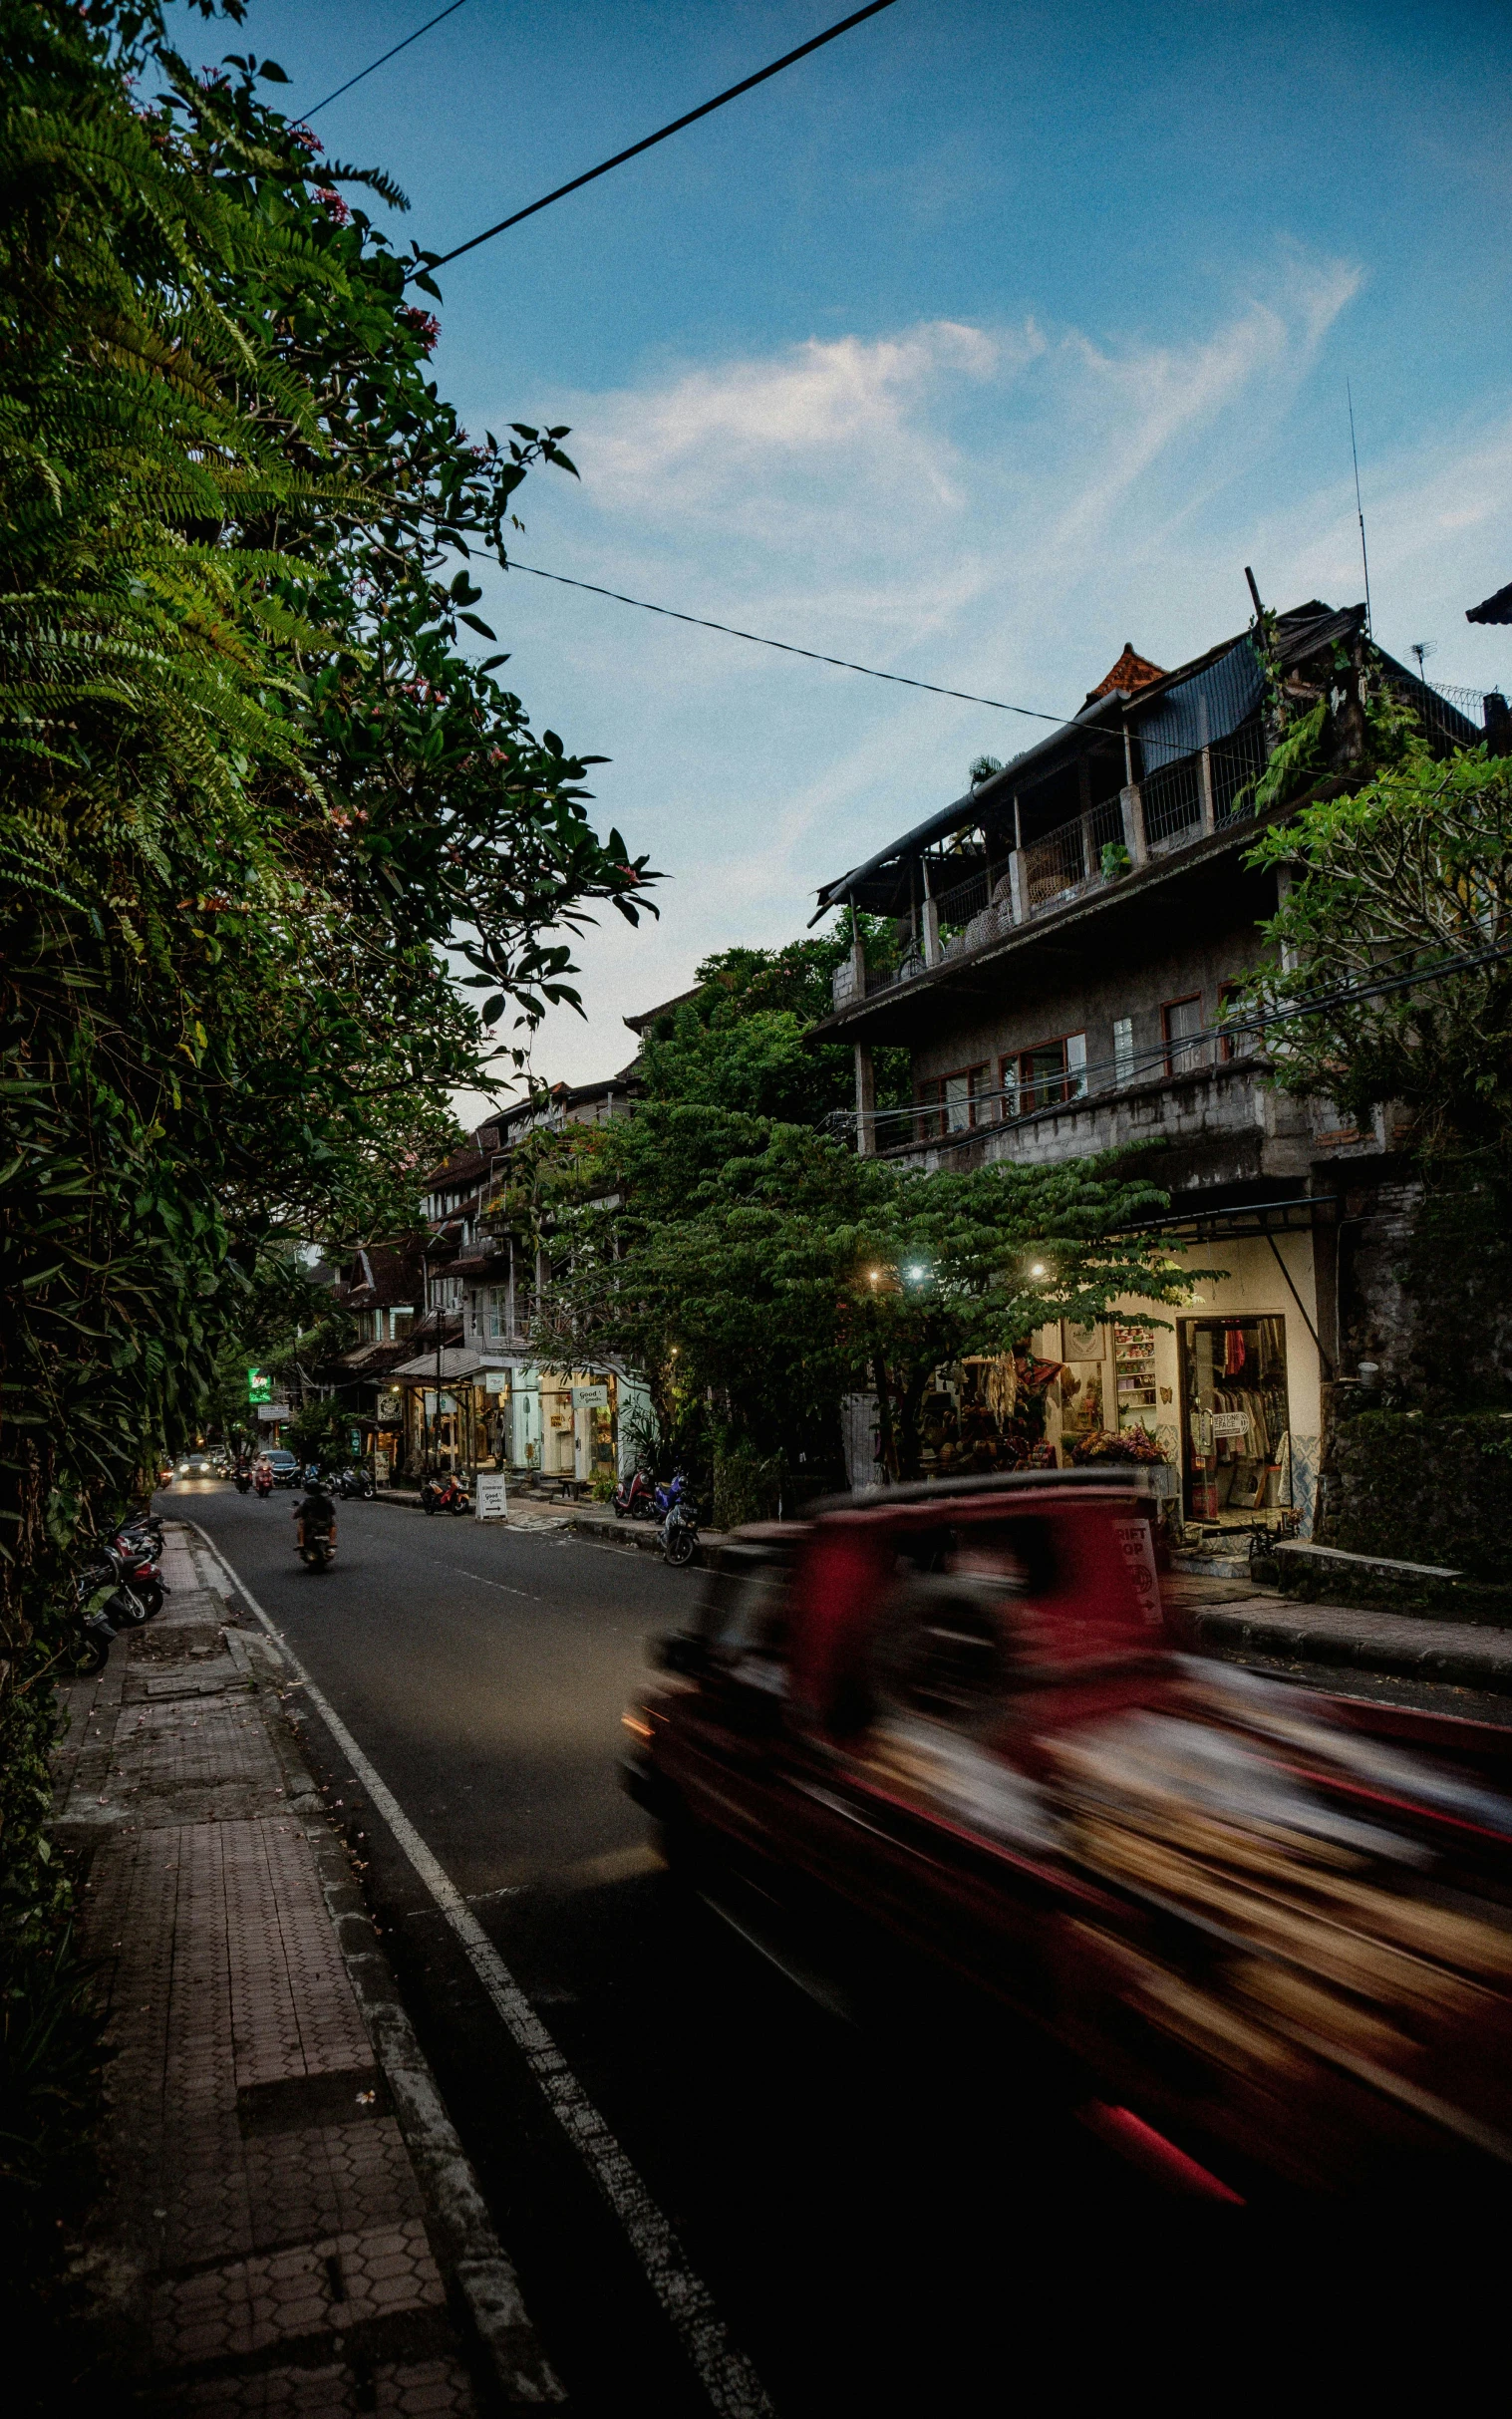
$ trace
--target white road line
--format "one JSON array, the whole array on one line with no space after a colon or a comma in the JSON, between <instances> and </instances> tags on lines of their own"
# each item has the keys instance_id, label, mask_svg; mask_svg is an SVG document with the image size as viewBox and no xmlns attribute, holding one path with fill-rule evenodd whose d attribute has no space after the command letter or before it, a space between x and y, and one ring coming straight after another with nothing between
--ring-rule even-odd
<instances>
[{"instance_id":1,"label":"white road line","mask_svg":"<svg viewBox=\"0 0 1512 2419\"><path fill-rule=\"evenodd\" d=\"M276 1627L205 1530L192 1524L234 1591L255 1615L300 1683L441 1911L446 1915L511 2037L520 2049L553 2113L587 2166L612 2209L717 2412L731 2419L775 2419L773 2408L752 2365L731 2341L707 2287L692 2268L674 2231L578 2081L463 1897Z\"/></svg>"},{"instance_id":2,"label":"white road line","mask_svg":"<svg viewBox=\"0 0 1512 2419\"><path fill-rule=\"evenodd\" d=\"M459 1566L444 1566L472 1581L521 1598L529 1602L542 1603L543 1599L531 1592L515 1588L466 1570Z\"/></svg>"}]
</instances>

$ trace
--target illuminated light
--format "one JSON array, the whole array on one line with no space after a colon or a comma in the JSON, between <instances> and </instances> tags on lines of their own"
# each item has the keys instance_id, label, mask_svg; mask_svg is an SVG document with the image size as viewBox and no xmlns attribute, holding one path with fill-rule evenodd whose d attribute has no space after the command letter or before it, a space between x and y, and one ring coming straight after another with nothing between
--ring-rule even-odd
<instances>
[{"instance_id":1,"label":"illuminated light","mask_svg":"<svg viewBox=\"0 0 1512 2419\"><path fill-rule=\"evenodd\" d=\"M869 1281L874 1285L879 1282L880 1272L876 1270L869 1272Z\"/></svg>"},{"instance_id":2,"label":"illuminated light","mask_svg":"<svg viewBox=\"0 0 1512 2419\"><path fill-rule=\"evenodd\" d=\"M1040 1261L1031 1265L1030 1273L1035 1279L1044 1278L1047 1273L1046 1265Z\"/></svg>"},{"instance_id":3,"label":"illuminated light","mask_svg":"<svg viewBox=\"0 0 1512 2419\"><path fill-rule=\"evenodd\" d=\"M910 1268L907 1274L913 1281L921 1281L927 1272L921 1267Z\"/></svg>"},{"instance_id":4,"label":"illuminated light","mask_svg":"<svg viewBox=\"0 0 1512 2419\"><path fill-rule=\"evenodd\" d=\"M649 1741L653 1735L652 1725L633 1712L626 1712L622 1717L622 1725L638 1736Z\"/></svg>"}]
</instances>

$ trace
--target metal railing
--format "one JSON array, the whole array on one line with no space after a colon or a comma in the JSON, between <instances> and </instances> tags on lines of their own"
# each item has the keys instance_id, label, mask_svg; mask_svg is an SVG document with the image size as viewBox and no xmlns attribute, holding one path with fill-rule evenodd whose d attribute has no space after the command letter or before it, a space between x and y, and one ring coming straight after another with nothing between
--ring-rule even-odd
<instances>
[{"instance_id":1,"label":"metal railing","mask_svg":"<svg viewBox=\"0 0 1512 2419\"><path fill-rule=\"evenodd\" d=\"M1104 847L1124 845L1123 811L1116 795L1025 845L1020 860L1021 895L1026 916L1038 913L1107 879L1102 863Z\"/></svg>"}]
</instances>

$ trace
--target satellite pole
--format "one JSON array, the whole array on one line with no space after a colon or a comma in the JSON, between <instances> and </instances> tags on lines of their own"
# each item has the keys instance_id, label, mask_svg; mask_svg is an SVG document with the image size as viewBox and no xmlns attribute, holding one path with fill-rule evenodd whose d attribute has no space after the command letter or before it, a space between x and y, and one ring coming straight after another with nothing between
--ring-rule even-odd
<instances>
[{"instance_id":1,"label":"satellite pole","mask_svg":"<svg viewBox=\"0 0 1512 2419\"><path fill-rule=\"evenodd\" d=\"M1358 452L1351 385L1347 378L1347 389L1357 502L1357 510L1361 540L1365 593L1365 626L1367 635L1371 635L1371 618L1366 545L1361 493Z\"/></svg>"}]
</instances>

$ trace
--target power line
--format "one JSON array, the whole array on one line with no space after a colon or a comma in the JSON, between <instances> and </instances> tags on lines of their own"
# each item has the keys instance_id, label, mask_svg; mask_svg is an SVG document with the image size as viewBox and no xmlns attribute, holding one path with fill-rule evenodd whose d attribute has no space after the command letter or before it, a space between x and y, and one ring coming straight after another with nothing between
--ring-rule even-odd
<instances>
[{"instance_id":1,"label":"power line","mask_svg":"<svg viewBox=\"0 0 1512 2419\"><path fill-rule=\"evenodd\" d=\"M869 0L869 4L677 120L442 255L424 257L419 267L432 270L455 259L660 143L769 79L893 4L893 0Z\"/></svg>"},{"instance_id":2,"label":"power line","mask_svg":"<svg viewBox=\"0 0 1512 2419\"><path fill-rule=\"evenodd\" d=\"M298 123L303 123L347 92L465 4L465 0L451 0L451 4L424 25L347 81L310 110L303 113Z\"/></svg>"},{"instance_id":3,"label":"power line","mask_svg":"<svg viewBox=\"0 0 1512 2419\"><path fill-rule=\"evenodd\" d=\"M1357 509L1361 540L1365 597L1365 627L1367 636L1371 630L1371 619L1367 557L1361 499L1351 383L1347 378L1347 396L1352 444L1352 454L1357 499Z\"/></svg>"},{"instance_id":4,"label":"power line","mask_svg":"<svg viewBox=\"0 0 1512 2419\"><path fill-rule=\"evenodd\" d=\"M525 564L510 555L505 567L636 607L641 610L836 668L847 669L870 677L964 702L970 702L1062 728L1073 728L1074 718L1062 717L885 671L673 609Z\"/></svg>"}]
</instances>

